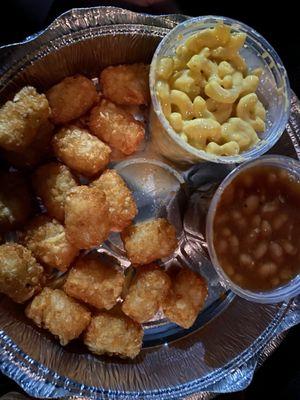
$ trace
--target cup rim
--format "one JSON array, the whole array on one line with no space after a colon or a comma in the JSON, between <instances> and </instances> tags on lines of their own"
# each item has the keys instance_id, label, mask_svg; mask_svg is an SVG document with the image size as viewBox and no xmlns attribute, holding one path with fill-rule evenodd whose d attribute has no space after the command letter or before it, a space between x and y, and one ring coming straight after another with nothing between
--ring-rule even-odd
<instances>
[{"instance_id":1,"label":"cup rim","mask_svg":"<svg viewBox=\"0 0 300 400\"><path fill-rule=\"evenodd\" d=\"M223 192L228 186L241 172L256 166L265 165L271 165L288 170L293 169L294 173L300 178L300 161L284 155L266 155L259 158L260 159L251 160L239 165L226 176L217 189L210 203L206 221L206 237L207 247L211 262L217 273L223 285L230 289L239 296L247 300L260 303L276 303L288 300L300 293L300 274L298 274L284 285L274 289L266 291L252 291L241 287L232 281L221 266L218 260L217 254L214 247L213 240L213 223L217 205Z\"/></svg>"},{"instance_id":2,"label":"cup rim","mask_svg":"<svg viewBox=\"0 0 300 400\"><path fill-rule=\"evenodd\" d=\"M254 159L265 153L276 144L283 133L289 118L291 106L291 91L290 84L287 72L281 59L276 51L266 39L258 32L243 22L224 16L207 15L188 19L180 23L169 32L161 41L157 47L152 59L150 67L149 79L150 93L154 111L168 136L180 147L192 155L200 159L211 162L229 164L236 163L240 163ZM247 32L247 36L250 36L258 41L274 62L280 72L283 82L283 86L286 100L282 117L274 122L268 140L262 139L259 144L240 154L233 156L218 156L196 148L183 141L171 126L167 119L164 115L155 90L156 76L156 65L159 58L159 54L168 39L172 36L180 33L181 29L196 24L210 22L210 21L215 23L219 22L223 22L228 25L229 24L236 28L242 27Z\"/></svg>"}]
</instances>

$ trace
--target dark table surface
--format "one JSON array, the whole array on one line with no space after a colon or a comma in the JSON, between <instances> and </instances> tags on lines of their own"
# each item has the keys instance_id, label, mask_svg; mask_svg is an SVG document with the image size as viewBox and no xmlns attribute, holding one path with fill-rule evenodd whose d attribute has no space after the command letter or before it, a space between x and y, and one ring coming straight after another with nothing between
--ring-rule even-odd
<instances>
[{"instance_id":1,"label":"dark table surface","mask_svg":"<svg viewBox=\"0 0 300 400\"><path fill-rule=\"evenodd\" d=\"M158 14L165 13L181 13L194 16L203 15L222 15L234 18L244 22L251 26L259 32L270 42L280 55L287 69L292 89L300 96L300 64L299 60L300 42L297 2L287 1L264 6L264 2L255 0L248 2L223 2L203 2L183 0L178 1L158 0L97 1L93 0L9 0L5 5L1 4L0 19L0 45L18 41L46 27L56 16L73 7L85 7L101 5L110 5L119 6L133 10ZM290 330L280 346L256 372L250 386L242 392L216 396L220 400L258 400L262 399L283 400L300 400L300 325ZM0 374L0 396L11 391L21 391L14 383Z\"/></svg>"}]
</instances>

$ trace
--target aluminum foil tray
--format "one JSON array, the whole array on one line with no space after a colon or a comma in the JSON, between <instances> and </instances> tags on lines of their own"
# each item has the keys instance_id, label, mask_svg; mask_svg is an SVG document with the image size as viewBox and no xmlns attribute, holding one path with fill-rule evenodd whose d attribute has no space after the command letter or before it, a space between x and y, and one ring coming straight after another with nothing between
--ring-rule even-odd
<instances>
[{"instance_id":1,"label":"aluminum foil tray","mask_svg":"<svg viewBox=\"0 0 300 400\"><path fill-rule=\"evenodd\" d=\"M272 305L254 304L236 297L221 286L208 257L204 237L205 218L210 199L217 185L232 168L206 163L198 164L185 171L161 157L151 142L150 132L134 156L114 160L111 165L117 169L132 189L139 208L138 221L155 216L167 216L176 227L180 241L180 246L172 258L164 260L164 264L182 263L199 272L209 281L209 296L203 310L192 328L184 330L165 320L162 314L158 313L155 318L144 326L145 334L142 353L134 360L130 361L92 355L77 341L63 349L52 336L32 325L24 316L22 307L14 305L6 297L0 297L0 370L14 380L30 395L41 398L104 399L208 399L216 393L240 390L248 386L257 365L273 351L280 341L284 331L300 321L300 302L297 298L287 303ZM27 84L35 85L38 90L44 91L64 77L80 72L94 78L104 66L114 64L140 62L150 62L155 49L162 37L178 23L189 17L179 15L155 16L134 13L121 9L109 7L73 9L59 17L44 31L22 42L0 48L0 94L1 104L12 96L18 89ZM298 100L294 94L290 121L281 139L271 152L300 158L300 108ZM126 269L128 264L118 235L113 234L98 251L100 257L114 257Z\"/></svg>"}]
</instances>

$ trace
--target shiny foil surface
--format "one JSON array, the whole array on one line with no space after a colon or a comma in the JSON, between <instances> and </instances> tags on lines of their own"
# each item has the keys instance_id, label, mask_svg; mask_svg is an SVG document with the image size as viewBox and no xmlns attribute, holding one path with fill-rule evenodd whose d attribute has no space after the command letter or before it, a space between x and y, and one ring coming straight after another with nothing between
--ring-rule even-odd
<instances>
[{"instance_id":1,"label":"shiny foil surface","mask_svg":"<svg viewBox=\"0 0 300 400\"><path fill-rule=\"evenodd\" d=\"M138 357L131 361L91 355L78 341L64 348L50 335L34 326L25 318L22 307L17 306L4 297L0 297L0 368L2 372L12 378L30 395L41 398L88 399L210 399L217 393L241 390L249 384L255 369L280 343L284 331L300 321L300 302L298 298L286 303L275 305L254 304L236 297L221 286L208 258L204 236L205 217L209 201L217 185L232 168L214 164L202 163L184 171L176 165L169 163L158 154L149 135L136 155L122 160L117 160L112 164L128 182L137 182L134 194L140 199L139 208L143 210L143 217L168 216L180 235L180 245L173 258L165 261L166 265L175 262L182 263L198 271L208 279L210 293L204 309L191 329L186 331L167 322L161 314L145 325L145 336L143 349ZM150 63L154 50L161 39L171 28L188 17L178 15L156 16L133 13L119 8L100 7L71 10L54 21L46 30L24 42L0 48L0 96L2 104L24 85L31 84L44 91L64 77L80 72L92 78L97 77L101 68L112 64L142 62ZM285 133L270 153L284 154L296 158L300 157L300 108L298 100L294 94L290 120ZM99 252L116 258L125 269L128 265L118 238L113 234ZM145 181L145 177L150 175L155 178Z\"/></svg>"}]
</instances>

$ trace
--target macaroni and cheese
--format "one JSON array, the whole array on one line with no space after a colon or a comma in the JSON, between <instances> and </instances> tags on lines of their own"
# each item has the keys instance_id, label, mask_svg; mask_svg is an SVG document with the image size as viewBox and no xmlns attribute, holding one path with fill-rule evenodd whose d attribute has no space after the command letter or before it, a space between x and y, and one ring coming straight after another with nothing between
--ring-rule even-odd
<instances>
[{"instance_id":1,"label":"macaroni and cheese","mask_svg":"<svg viewBox=\"0 0 300 400\"><path fill-rule=\"evenodd\" d=\"M210 153L223 156L236 155L250 148L260 140L258 134L264 132L265 128L266 111L255 92L258 86L261 70L257 69L249 73L245 61L238 52L244 44L246 37L245 33L232 33L229 25L218 23L214 28L206 29L191 36L181 45L177 47L175 56L161 58L158 64L156 90L163 112L173 129L181 138L192 146Z\"/></svg>"}]
</instances>

